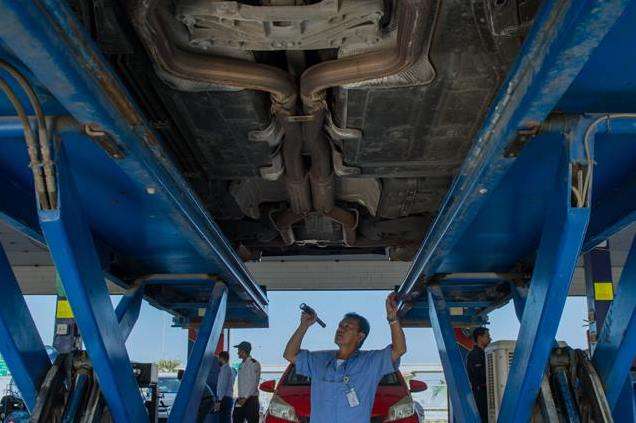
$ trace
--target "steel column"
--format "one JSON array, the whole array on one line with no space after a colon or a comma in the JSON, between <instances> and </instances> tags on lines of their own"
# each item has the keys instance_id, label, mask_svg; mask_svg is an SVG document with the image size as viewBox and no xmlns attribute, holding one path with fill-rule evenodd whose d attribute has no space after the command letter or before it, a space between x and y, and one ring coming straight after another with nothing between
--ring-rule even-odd
<instances>
[{"instance_id":1,"label":"steel column","mask_svg":"<svg viewBox=\"0 0 636 423\"><path fill-rule=\"evenodd\" d=\"M632 243L631 249L624 266L614 299L608 311L593 357L593 362L603 382L610 407L615 408L636 354L636 238Z\"/></svg>"},{"instance_id":2,"label":"steel column","mask_svg":"<svg viewBox=\"0 0 636 423\"><path fill-rule=\"evenodd\" d=\"M636 423L636 387L631 376L626 379L626 380L618 400L618 404L612 411L613 417L615 422Z\"/></svg>"},{"instance_id":3,"label":"steel column","mask_svg":"<svg viewBox=\"0 0 636 423\"><path fill-rule=\"evenodd\" d=\"M428 285L428 298L430 319L443 367L454 416L463 422L479 422L480 420L473 394L463 360L456 340L455 333L451 325L449 311L441 287L436 284Z\"/></svg>"},{"instance_id":4,"label":"steel column","mask_svg":"<svg viewBox=\"0 0 636 423\"><path fill-rule=\"evenodd\" d=\"M589 207L575 207L571 204L572 174L571 168L574 162L581 164L585 163L585 159L581 156L581 140L566 142L561 166L555 180L556 190L554 199L546 218L521 321L520 330L498 420L500 422L524 422L529 420L540 388L541 382L554 340L567 295L570 283L582 245L590 215Z\"/></svg>"},{"instance_id":5,"label":"steel column","mask_svg":"<svg viewBox=\"0 0 636 423\"><path fill-rule=\"evenodd\" d=\"M188 358L188 363L169 417L169 423L195 422L205 383L213 364L212 358L222 331L226 315L227 303L227 289L224 283L217 282L213 289L203 321L199 329L196 341Z\"/></svg>"},{"instance_id":6,"label":"steel column","mask_svg":"<svg viewBox=\"0 0 636 423\"><path fill-rule=\"evenodd\" d=\"M0 243L0 352L7 364L29 410L32 411L35 405L39 388L51 365L42 341L25 301L3 248Z\"/></svg>"},{"instance_id":7,"label":"steel column","mask_svg":"<svg viewBox=\"0 0 636 423\"><path fill-rule=\"evenodd\" d=\"M59 273L79 327L87 350L98 378L105 399L116 422L136 422L147 421L147 416L125 347L123 338L110 299L105 280L89 228L79 204L79 200L73 179L67 166L63 149L58 154L56 165L59 197L57 210L38 210L42 229L54 262Z\"/></svg>"},{"instance_id":8,"label":"steel column","mask_svg":"<svg viewBox=\"0 0 636 423\"><path fill-rule=\"evenodd\" d=\"M141 307L144 293L144 285L142 284L132 288L127 291L118 304L115 310L116 317L118 322L124 342L126 341L139 317Z\"/></svg>"},{"instance_id":9,"label":"steel column","mask_svg":"<svg viewBox=\"0 0 636 423\"><path fill-rule=\"evenodd\" d=\"M527 284L511 283L511 292L516 315L519 321L521 322L528 294L528 288Z\"/></svg>"},{"instance_id":10,"label":"steel column","mask_svg":"<svg viewBox=\"0 0 636 423\"><path fill-rule=\"evenodd\" d=\"M607 241L604 246L596 247L584 254L585 279L588 309L588 318L589 326L588 331L590 351L594 351L598 338L598 334L601 330L603 326L607 312L613 299L613 283L612 276L610 251Z\"/></svg>"}]
</instances>

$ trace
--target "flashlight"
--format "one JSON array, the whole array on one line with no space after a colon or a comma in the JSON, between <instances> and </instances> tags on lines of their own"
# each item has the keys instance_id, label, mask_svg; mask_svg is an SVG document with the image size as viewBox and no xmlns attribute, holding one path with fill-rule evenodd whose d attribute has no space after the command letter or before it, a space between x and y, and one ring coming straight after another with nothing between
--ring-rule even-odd
<instances>
[{"instance_id":1,"label":"flashlight","mask_svg":"<svg viewBox=\"0 0 636 423\"><path fill-rule=\"evenodd\" d=\"M300 305L300 309L306 313L311 314L309 315L314 315L316 319L316 321L321 327L325 328L326 324L319 318L318 317L316 311L305 303L301 303Z\"/></svg>"}]
</instances>

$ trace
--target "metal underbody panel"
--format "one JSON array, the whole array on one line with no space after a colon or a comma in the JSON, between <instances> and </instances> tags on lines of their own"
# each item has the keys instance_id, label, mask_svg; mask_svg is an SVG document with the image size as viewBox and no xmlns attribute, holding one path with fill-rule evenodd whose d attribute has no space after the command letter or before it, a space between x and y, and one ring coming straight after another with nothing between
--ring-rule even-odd
<instances>
[{"instance_id":1,"label":"metal underbody panel","mask_svg":"<svg viewBox=\"0 0 636 423\"><path fill-rule=\"evenodd\" d=\"M268 214L289 202L279 156L280 140L267 129L276 123L270 114L267 95L256 91L211 85L175 77L156 66L157 80L149 84L147 80L154 62L152 55L145 64L137 57L146 54L125 37L127 23L115 18L121 14L114 5L96 4L97 37L104 52L117 61L119 72L124 72L134 92L152 93L160 101L142 103L152 115L161 103L166 110L159 129L180 133L171 142L175 155L201 199L233 243L249 249L251 256L270 255L375 253L386 249L393 259L410 261L465 155L489 105L516 54L539 1L525 1L496 8L487 1L430 1L422 28L427 46L415 68L392 79L379 79L332 90L329 98L335 126L344 131L343 138L334 138L334 155L338 150L343 173L369 181L349 195L335 195L338 204L359 214L358 242L345 247L339 228L332 229L328 221L316 223L300 221L293 227L298 243L291 245L282 243ZM391 2L330 2L275 2L259 6L238 2L176 1L174 10L160 0L155 7L177 47L201 57L223 56L236 57L298 72L315 62L396 48L396 5ZM253 189L248 202L237 193L236 185L259 185L268 180L268 189ZM371 207L363 201L371 195L379 196L379 207ZM333 26L343 32L341 38L329 38ZM309 42L317 30L324 45ZM388 224L389 220L407 217L414 219ZM354 37L345 35L350 23ZM335 168L338 181L346 177ZM309 153L305 145L305 161Z\"/></svg>"}]
</instances>

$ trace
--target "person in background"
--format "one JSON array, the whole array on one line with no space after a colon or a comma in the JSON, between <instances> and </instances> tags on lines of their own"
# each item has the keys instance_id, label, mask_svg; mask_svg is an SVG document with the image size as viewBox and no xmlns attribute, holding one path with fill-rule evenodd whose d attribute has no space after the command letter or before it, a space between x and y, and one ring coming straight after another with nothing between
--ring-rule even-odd
<instances>
[{"instance_id":1,"label":"person in background","mask_svg":"<svg viewBox=\"0 0 636 423\"><path fill-rule=\"evenodd\" d=\"M250 343L244 341L234 347L238 349L238 355L242 362L238 372L238 397L234 406L233 419L233 423L259 423L260 413L260 407L258 393L261 371L260 363L250 356L252 347Z\"/></svg>"},{"instance_id":2,"label":"person in background","mask_svg":"<svg viewBox=\"0 0 636 423\"><path fill-rule=\"evenodd\" d=\"M218 356L221 365L218 377L217 390L217 402L214 410L219 412L219 423L231 423L232 410L234 401L233 400L233 390L235 378L235 371L229 366L229 355L227 351L221 351Z\"/></svg>"},{"instance_id":3,"label":"person in background","mask_svg":"<svg viewBox=\"0 0 636 423\"><path fill-rule=\"evenodd\" d=\"M479 327L473 330L472 336L475 344L467 356L466 365L467 371L475 400L479 413L483 422L488 422L486 367L485 348L490 344L491 340L489 330L484 327Z\"/></svg>"},{"instance_id":4,"label":"person in background","mask_svg":"<svg viewBox=\"0 0 636 423\"><path fill-rule=\"evenodd\" d=\"M393 293L386 298L386 315L391 334L391 345L381 350L361 351L360 349L371 330L367 319L355 313L347 313L339 324L334 340L339 350L310 352L299 348L309 327L316 322L316 315L303 312L299 326L288 342L283 355L286 360L295 365L297 373L311 378L311 423L349 423L370 422L372 409L378 384L384 375L398 371L400 358L406 351L406 340L397 315L397 296Z\"/></svg>"}]
</instances>

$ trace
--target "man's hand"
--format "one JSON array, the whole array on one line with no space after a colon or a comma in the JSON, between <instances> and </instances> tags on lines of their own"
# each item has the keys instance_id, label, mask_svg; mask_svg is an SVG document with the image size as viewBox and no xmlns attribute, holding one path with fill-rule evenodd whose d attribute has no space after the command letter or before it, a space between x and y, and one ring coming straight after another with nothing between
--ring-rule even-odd
<instances>
[{"instance_id":1,"label":"man's hand","mask_svg":"<svg viewBox=\"0 0 636 423\"><path fill-rule=\"evenodd\" d=\"M302 340L309 327L313 325L316 321L316 313L307 313L303 311L301 314L300 322L299 326L291 337L286 346L283 357L292 364L295 364L296 360L296 356L300 350Z\"/></svg>"},{"instance_id":2,"label":"man's hand","mask_svg":"<svg viewBox=\"0 0 636 423\"><path fill-rule=\"evenodd\" d=\"M238 398L236 402L239 407L242 407L244 405L247 400L247 398Z\"/></svg>"},{"instance_id":3,"label":"man's hand","mask_svg":"<svg viewBox=\"0 0 636 423\"><path fill-rule=\"evenodd\" d=\"M388 295L388 296L386 300L386 310L387 320L392 321L396 320L397 318L397 294L393 292Z\"/></svg>"},{"instance_id":4,"label":"man's hand","mask_svg":"<svg viewBox=\"0 0 636 423\"><path fill-rule=\"evenodd\" d=\"M397 295L393 292L387 296L386 303L386 308L387 318L391 330L392 348L392 359L393 363L396 363L402 355L406 354L406 342L404 333L400 325L397 314L398 309L397 304Z\"/></svg>"},{"instance_id":5,"label":"man's hand","mask_svg":"<svg viewBox=\"0 0 636 423\"><path fill-rule=\"evenodd\" d=\"M221 402L220 401L216 401L218 402L215 402L213 408L213 412L218 413L220 410L221 406Z\"/></svg>"},{"instance_id":6,"label":"man's hand","mask_svg":"<svg viewBox=\"0 0 636 423\"><path fill-rule=\"evenodd\" d=\"M316 321L316 314L313 314L307 313L303 311L301 314L300 326L306 329L313 325Z\"/></svg>"}]
</instances>

